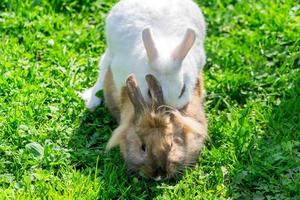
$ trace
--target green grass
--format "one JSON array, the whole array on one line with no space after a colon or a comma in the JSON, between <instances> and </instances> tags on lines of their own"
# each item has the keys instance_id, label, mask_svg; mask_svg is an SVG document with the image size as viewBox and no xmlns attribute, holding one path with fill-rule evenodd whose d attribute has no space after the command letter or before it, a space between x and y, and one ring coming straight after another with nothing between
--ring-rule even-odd
<instances>
[{"instance_id":1,"label":"green grass","mask_svg":"<svg viewBox=\"0 0 300 200\"><path fill-rule=\"evenodd\" d=\"M177 181L155 182L141 178L127 176L125 166L117 149L109 153L104 152L105 146L116 124L105 107L100 107L93 113L86 110L84 104L76 93L90 87L96 81L98 60L105 47L103 28L105 16L116 1L102 0L51 0L47 1L35 0L2 0L0 4L0 199L174 199L300 199L300 11L299 2L290 0L263 0L259 1L211 0L197 1L203 10L208 26L208 36L206 42L206 49L208 57L205 73L207 95L205 106L209 120L209 138L195 169L186 171L183 177Z\"/></svg>"}]
</instances>

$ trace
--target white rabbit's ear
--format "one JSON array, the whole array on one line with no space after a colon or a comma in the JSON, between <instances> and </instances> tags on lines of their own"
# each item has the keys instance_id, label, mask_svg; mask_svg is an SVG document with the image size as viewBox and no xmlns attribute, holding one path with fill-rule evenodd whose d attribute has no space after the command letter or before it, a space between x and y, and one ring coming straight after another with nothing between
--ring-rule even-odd
<instances>
[{"instance_id":1,"label":"white rabbit's ear","mask_svg":"<svg viewBox=\"0 0 300 200\"><path fill-rule=\"evenodd\" d=\"M195 41L196 37L196 35L194 30L190 28L188 28L186 32L183 40L176 48L172 55L174 60L182 62L192 47Z\"/></svg>"},{"instance_id":2,"label":"white rabbit's ear","mask_svg":"<svg viewBox=\"0 0 300 200\"><path fill-rule=\"evenodd\" d=\"M158 58L158 52L153 39L151 32L149 28L147 28L143 30L142 35L143 42L147 53L148 57L150 63L154 61Z\"/></svg>"}]
</instances>

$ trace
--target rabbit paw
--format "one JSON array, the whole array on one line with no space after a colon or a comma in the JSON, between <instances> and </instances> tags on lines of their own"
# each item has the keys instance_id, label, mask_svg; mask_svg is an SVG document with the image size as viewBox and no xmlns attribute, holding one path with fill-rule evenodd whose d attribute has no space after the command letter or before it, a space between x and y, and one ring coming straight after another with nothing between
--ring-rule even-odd
<instances>
[{"instance_id":1,"label":"rabbit paw","mask_svg":"<svg viewBox=\"0 0 300 200\"><path fill-rule=\"evenodd\" d=\"M79 95L85 102L86 106L89 110L94 111L98 105L99 106L101 104L102 100L96 96L95 92L93 91L93 87L88 89L82 93L79 93Z\"/></svg>"}]
</instances>

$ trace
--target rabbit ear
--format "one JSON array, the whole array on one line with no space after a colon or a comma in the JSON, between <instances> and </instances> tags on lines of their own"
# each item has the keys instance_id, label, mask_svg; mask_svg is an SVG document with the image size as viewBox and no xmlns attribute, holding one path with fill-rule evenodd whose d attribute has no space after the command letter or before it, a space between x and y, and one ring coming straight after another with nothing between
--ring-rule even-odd
<instances>
[{"instance_id":1,"label":"rabbit ear","mask_svg":"<svg viewBox=\"0 0 300 200\"><path fill-rule=\"evenodd\" d=\"M136 113L139 114L143 112L147 107L147 105L142 95L139 87L138 87L136 79L134 75L133 74L129 76L126 81L127 95L128 93L129 98L133 105Z\"/></svg>"},{"instance_id":2,"label":"rabbit ear","mask_svg":"<svg viewBox=\"0 0 300 200\"><path fill-rule=\"evenodd\" d=\"M159 106L164 104L164 101L163 94L161 86L159 82L153 75L149 74L145 77L149 88L153 103L155 107L155 108L159 107Z\"/></svg>"},{"instance_id":3,"label":"rabbit ear","mask_svg":"<svg viewBox=\"0 0 300 200\"><path fill-rule=\"evenodd\" d=\"M186 56L192 47L195 41L196 37L195 31L193 29L189 28L188 28L185 34L183 41L178 45L173 53L173 58L174 60L182 62L183 60Z\"/></svg>"},{"instance_id":4,"label":"rabbit ear","mask_svg":"<svg viewBox=\"0 0 300 200\"><path fill-rule=\"evenodd\" d=\"M142 35L143 42L147 53L148 57L150 63L154 61L158 58L158 52L153 39L151 32L149 28L147 28L143 30Z\"/></svg>"},{"instance_id":5,"label":"rabbit ear","mask_svg":"<svg viewBox=\"0 0 300 200\"><path fill-rule=\"evenodd\" d=\"M121 124L119 127L114 130L111 137L108 142L106 146L106 150L105 151L107 152L114 147L118 145L120 145L121 141L123 140L127 133L128 127L129 127L128 124L124 123L126 124Z\"/></svg>"}]
</instances>

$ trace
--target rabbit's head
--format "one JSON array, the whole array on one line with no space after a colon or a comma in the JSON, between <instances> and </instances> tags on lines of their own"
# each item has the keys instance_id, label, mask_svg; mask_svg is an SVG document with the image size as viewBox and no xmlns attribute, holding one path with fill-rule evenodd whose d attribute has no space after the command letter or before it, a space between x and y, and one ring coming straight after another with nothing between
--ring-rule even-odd
<instances>
[{"instance_id":1,"label":"rabbit's head","mask_svg":"<svg viewBox=\"0 0 300 200\"><path fill-rule=\"evenodd\" d=\"M131 122L126 126L122 130L123 139L119 142L121 149L129 170L141 173L156 180L169 178L179 174L188 166L190 166L196 162L198 155L200 149L206 136L206 123L202 124L199 120L183 115L180 111L169 108L165 105L162 89L156 78L152 75L146 75L146 81L149 88L151 99L151 103L146 103L137 84L135 77L132 75L126 80L126 91L134 109L134 113Z\"/></svg>"},{"instance_id":2,"label":"rabbit's head","mask_svg":"<svg viewBox=\"0 0 300 200\"><path fill-rule=\"evenodd\" d=\"M148 60L149 68L150 72L160 81L165 98L166 104L177 108L181 108L188 102L192 95L193 91L193 87L197 78L198 71L192 71L196 68L191 68L191 66L197 65L195 59L201 59L204 65L205 60L205 56L201 49L191 50L196 40L196 32L192 29L188 28L184 35L176 37L166 36L161 36L157 30L154 38L152 32L148 27L142 31L142 38ZM196 45L196 48L204 45ZM149 99L143 94L148 102ZM197 42L201 41L199 36ZM198 55L193 55L196 51ZM190 53L190 56L186 56Z\"/></svg>"}]
</instances>

